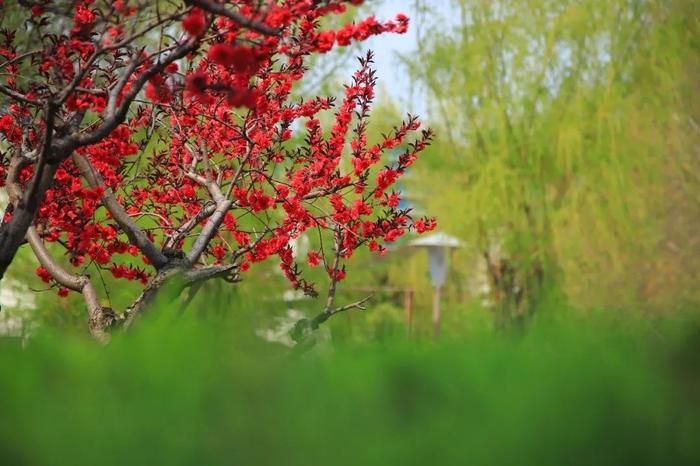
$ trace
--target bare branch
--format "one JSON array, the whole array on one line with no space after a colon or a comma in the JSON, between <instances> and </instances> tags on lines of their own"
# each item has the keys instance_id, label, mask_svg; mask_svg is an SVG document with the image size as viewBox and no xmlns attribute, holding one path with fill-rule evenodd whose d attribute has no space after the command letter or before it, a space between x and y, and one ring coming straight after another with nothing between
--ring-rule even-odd
<instances>
[{"instance_id":1,"label":"bare branch","mask_svg":"<svg viewBox=\"0 0 700 466\"><path fill-rule=\"evenodd\" d=\"M139 63L135 56L132 61L128 66L124 73L118 82L116 86L110 91L109 96L108 103L106 107L106 113L107 117L114 115L119 95L122 91L127 83L129 78L137 68Z\"/></svg>"},{"instance_id":2,"label":"bare branch","mask_svg":"<svg viewBox=\"0 0 700 466\"><path fill-rule=\"evenodd\" d=\"M39 185L50 152L52 141L56 111L56 107L49 101L46 105L46 125L43 143L42 144L42 150L39 156L38 161L33 176L32 181L25 195L25 203L30 203L35 202L38 193Z\"/></svg>"},{"instance_id":3,"label":"bare branch","mask_svg":"<svg viewBox=\"0 0 700 466\"><path fill-rule=\"evenodd\" d=\"M357 302L334 308L333 306L337 289L337 284L339 280L337 276L340 265L340 255L342 244L341 231L339 225L334 228L334 259L333 264L329 272L331 278L326 305L323 310L312 319L301 319L296 323L292 332L292 337L297 342L301 352L309 348L304 345L300 345L307 337L311 332L317 330L321 324L325 322L334 315L354 309L366 310L365 304L371 299L371 295Z\"/></svg>"},{"instance_id":4,"label":"bare branch","mask_svg":"<svg viewBox=\"0 0 700 466\"><path fill-rule=\"evenodd\" d=\"M238 281L237 264L205 267L199 269L187 270L182 268L188 264L176 264L165 268L157 273L139 297L124 313L124 325L127 329L133 323L134 319L146 309L148 305L152 303L161 289L167 285L173 287L171 297L176 297L187 287L198 285L210 279L223 277L232 282Z\"/></svg>"},{"instance_id":5,"label":"bare branch","mask_svg":"<svg viewBox=\"0 0 700 466\"><path fill-rule=\"evenodd\" d=\"M329 272L331 279L325 307L323 312L330 313L334 303L338 280L337 275L340 265L340 249L342 244L342 240L340 236L340 227L337 225L334 229L334 259L333 264Z\"/></svg>"},{"instance_id":6,"label":"bare branch","mask_svg":"<svg viewBox=\"0 0 700 466\"><path fill-rule=\"evenodd\" d=\"M184 222L179 228L177 228L166 242L163 248L174 248L180 240L199 224L203 220L211 216L216 210L216 203L209 203L198 212L197 215Z\"/></svg>"},{"instance_id":7,"label":"bare branch","mask_svg":"<svg viewBox=\"0 0 700 466\"><path fill-rule=\"evenodd\" d=\"M235 11L230 10L223 4L216 3L208 0L185 0L185 3L192 5L219 16L224 16L233 20L242 26L261 34L273 36L279 35L280 31L261 23L246 17Z\"/></svg>"},{"instance_id":8,"label":"bare branch","mask_svg":"<svg viewBox=\"0 0 700 466\"><path fill-rule=\"evenodd\" d=\"M35 51L30 51L20 54L15 57L0 64L0 69L1 69L20 61L30 56L41 53L41 51L39 50L33 50Z\"/></svg>"},{"instance_id":9,"label":"bare branch","mask_svg":"<svg viewBox=\"0 0 700 466\"><path fill-rule=\"evenodd\" d=\"M184 279L185 286L191 286L209 280L213 278L228 277L229 281L233 281L237 280L237 264L228 264L230 265L211 266L199 268L185 272Z\"/></svg>"},{"instance_id":10,"label":"bare branch","mask_svg":"<svg viewBox=\"0 0 700 466\"><path fill-rule=\"evenodd\" d=\"M297 344L293 350L293 354L299 355L304 353L310 349L314 344L313 339L307 338L332 316L350 310L355 309L366 310L365 304L371 299L371 295L359 301L334 309L326 309L317 315L312 319L302 319L297 321L290 333L293 339Z\"/></svg>"},{"instance_id":11,"label":"bare branch","mask_svg":"<svg viewBox=\"0 0 700 466\"><path fill-rule=\"evenodd\" d=\"M4 85L0 84L0 92L15 100L22 102L29 105L40 106L40 103L27 97L24 95L9 88Z\"/></svg>"},{"instance_id":12,"label":"bare branch","mask_svg":"<svg viewBox=\"0 0 700 466\"><path fill-rule=\"evenodd\" d=\"M189 262L193 264L197 262L211 240L217 233L220 226L223 222L225 215L233 205L233 201L224 196L219 185L209 176L206 178L189 171L186 175L190 178L206 187L212 199L216 204L215 209L197 238L191 249L187 255ZM208 174L208 155L206 147L202 146L202 154L205 164L205 169ZM193 161L196 154L193 153Z\"/></svg>"},{"instance_id":13,"label":"bare branch","mask_svg":"<svg viewBox=\"0 0 700 466\"><path fill-rule=\"evenodd\" d=\"M211 240L216 234L220 226L223 222L225 215L229 210L233 204L228 198L217 203L215 210L200 233L187 256L189 262L193 264L197 262L197 261L208 245Z\"/></svg>"},{"instance_id":14,"label":"bare branch","mask_svg":"<svg viewBox=\"0 0 700 466\"><path fill-rule=\"evenodd\" d=\"M312 328L318 328L318 326L326 321L331 317L337 314L350 310L357 309L362 310L366 310L365 304L373 297L369 296L362 300L327 311L322 312L312 319Z\"/></svg>"}]
</instances>

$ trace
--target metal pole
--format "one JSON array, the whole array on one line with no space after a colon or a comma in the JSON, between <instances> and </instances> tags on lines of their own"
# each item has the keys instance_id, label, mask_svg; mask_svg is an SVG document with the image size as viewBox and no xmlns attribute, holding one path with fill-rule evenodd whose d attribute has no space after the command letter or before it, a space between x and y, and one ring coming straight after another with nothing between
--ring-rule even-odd
<instances>
[{"instance_id":1,"label":"metal pole","mask_svg":"<svg viewBox=\"0 0 700 466\"><path fill-rule=\"evenodd\" d=\"M440 309L441 287L435 287L433 297L433 310L432 314L433 328L433 334L435 339L439 338L440 330L441 313Z\"/></svg>"},{"instance_id":2,"label":"metal pole","mask_svg":"<svg viewBox=\"0 0 700 466\"><path fill-rule=\"evenodd\" d=\"M406 320L407 334L410 337L412 333L413 317L413 289L406 289L404 292L404 303Z\"/></svg>"}]
</instances>

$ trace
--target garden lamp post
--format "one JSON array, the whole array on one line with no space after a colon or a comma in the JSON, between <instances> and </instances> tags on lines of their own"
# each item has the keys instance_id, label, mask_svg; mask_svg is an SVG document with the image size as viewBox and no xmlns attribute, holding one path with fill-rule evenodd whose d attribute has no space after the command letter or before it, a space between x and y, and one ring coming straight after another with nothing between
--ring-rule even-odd
<instances>
[{"instance_id":1,"label":"garden lamp post","mask_svg":"<svg viewBox=\"0 0 700 466\"><path fill-rule=\"evenodd\" d=\"M432 319L434 336L437 338L440 332L440 305L441 291L447 279L448 267L448 251L454 249L458 248L462 245L459 240L443 233L437 233L410 242L409 246L417 248L425 248L428 252L430 280L434 290L433 298Z\"/></svg>"}]
</instances>

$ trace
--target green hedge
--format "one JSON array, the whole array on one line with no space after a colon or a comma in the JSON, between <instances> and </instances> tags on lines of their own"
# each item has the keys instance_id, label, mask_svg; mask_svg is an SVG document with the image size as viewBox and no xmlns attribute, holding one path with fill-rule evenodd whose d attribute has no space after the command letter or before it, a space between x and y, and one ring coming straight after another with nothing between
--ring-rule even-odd
<instances>
[{"instance_id":1,"label":"green hedge","mask_svg":"<svg viewBox=\"0 0 700 466\"><path fill-rule=\"evenodd\" d=\"M197 323L143 325L131 335L118 335L106 349L79 338L38 336L26 349L6 341L0 349L0 463L11 465L365 465L595 465L696 464L700 457L699 341L677 332L626 327L606 322L539 325L522 338L506 339L488 334L438 344L397 341L312 352L301 358L290 358L284 351L249 338L232 323L220 321L213 325Z\"/></svg>"}]
</instances>

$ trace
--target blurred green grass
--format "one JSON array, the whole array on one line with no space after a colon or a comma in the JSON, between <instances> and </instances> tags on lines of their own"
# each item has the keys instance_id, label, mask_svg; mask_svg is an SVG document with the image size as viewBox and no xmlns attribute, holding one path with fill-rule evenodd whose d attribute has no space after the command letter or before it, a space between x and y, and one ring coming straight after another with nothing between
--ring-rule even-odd
<instances>
[{"instance_id":1,"label":"blurred green grass","mask_svg":"<svg viewBox=\"0 0 700 466\"><path fill-rule=\"evenodd\" d=\"M373 343L342 343L331 350L312 352L301 358L291 358L286 351L249 336L246 326L229 318L142 321L132 333L117 335L105 349L80 336L39 335L26 348L6 343L0 350L0 463L11 465L213 465L217 464L288 465L386 465L390 464L551 465L696 464L700 458L699 331L686 321L644 323L639 319L613 319L602 313L573 319L540 321L524 337L508 338L485 331L436 343L399 338Z\"/></svg>"}]
</instances>

